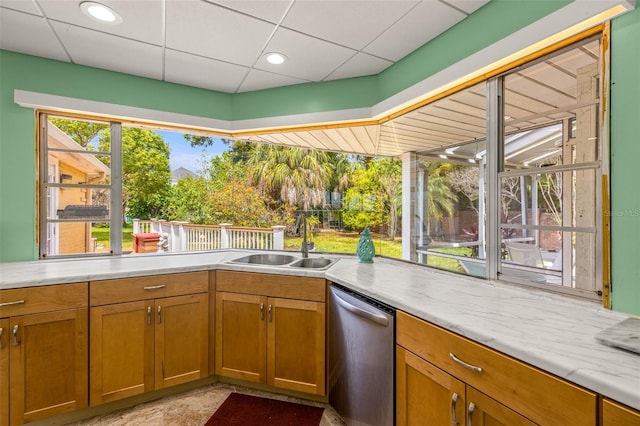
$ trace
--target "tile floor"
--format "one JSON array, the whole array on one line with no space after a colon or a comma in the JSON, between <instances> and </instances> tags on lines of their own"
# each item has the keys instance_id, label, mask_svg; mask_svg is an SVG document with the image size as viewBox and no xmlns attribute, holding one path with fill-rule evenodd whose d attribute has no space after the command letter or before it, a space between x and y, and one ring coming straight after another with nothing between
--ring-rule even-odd
<instances>
[{"instance_id":1,"label":"tile floor","mask_svg":"<svg viewBox=\"0 0 640 426\"><path fill-rule=\"evenodd\" d=\"M101 416L73 423L72 426L131 426L135 425L146 426L202 426L222 403L231 392L237 392L326 407L319 426L345 426L344 422L331 407L326 404L279 395L223 383L217 383L180 394L145 403L129 408L120 410Z\"/></svg>"}]
</instances>

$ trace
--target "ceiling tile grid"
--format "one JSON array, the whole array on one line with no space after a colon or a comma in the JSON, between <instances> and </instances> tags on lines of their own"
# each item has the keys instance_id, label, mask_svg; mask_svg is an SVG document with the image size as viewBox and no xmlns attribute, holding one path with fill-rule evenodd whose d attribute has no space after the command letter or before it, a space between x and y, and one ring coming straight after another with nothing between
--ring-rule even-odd
<instances>
[{"instance_id":1,"label":"ceiling tile grid","mask_svg":"<svg viewBox=\"0 0 640 426\"><path fill-rule=\"evenodd\" d=\"M120 24L99 22L84 14L78 5L84 0L0 0L0 48L23 53L228 93L246 92L309 82L315 82L378 74L399 60L485 4L488 0L216 0L95 0L115 10L123 18ZM283 53L289 60L277 67L266 62L264 54L271 51Z\"/></svg>"}]
</instances>

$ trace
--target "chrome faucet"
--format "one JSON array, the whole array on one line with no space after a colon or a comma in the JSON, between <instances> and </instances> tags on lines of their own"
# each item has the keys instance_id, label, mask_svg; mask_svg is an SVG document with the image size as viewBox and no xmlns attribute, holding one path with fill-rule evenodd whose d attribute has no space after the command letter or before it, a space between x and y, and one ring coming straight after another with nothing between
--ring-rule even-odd
<instances>
[{"instance_id":1,"label":"chrome faucet","mask_svg":"<svg viewBox=\"0 0 640 426\"><path fill-rule=\"evenodd\" d=\"M302 220L303 238L301 249L302 257L305 258L309 258L308 254L307 235L307 222L306 217L303 212L300 216Z\"/></svg>"}]
</instances>

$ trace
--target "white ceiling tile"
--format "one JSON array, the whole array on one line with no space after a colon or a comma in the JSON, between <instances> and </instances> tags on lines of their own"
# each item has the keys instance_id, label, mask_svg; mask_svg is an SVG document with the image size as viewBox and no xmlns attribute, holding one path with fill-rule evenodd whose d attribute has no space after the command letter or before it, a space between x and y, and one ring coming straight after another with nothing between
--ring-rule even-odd
<instances>
[{"instance_id":1,"label":"white ceiling tile","mask_svg":"<svg viewBox=\"0 0 640 426\"><path fill-rule=\"evenodd\" d=\"M159 47L73 26L64 23L52 22L54 29L66 47L74 63L146 77L157 79L162 79L162 49Z\"/></svg>"},{"instance_id":2,"label":"white ceiling tile","mask_svg":"<svg viewBox=\"0 0 640 426\"><path fill-rule=\"evenodd\" d=\"M287 61L283 64L276 66L269 64L262 56L258 61L255 67L262 70L271 71L301 79L313 81L320 81L357 52L352 50L316 39L284 28L279 28L265 50L267 52L280 52L287 56Z\"/></svg>"},{"instance_id":3,"label":"white ceiling tile","mask_svg":"<svg viewBox=\"0 0 640 426\"><path fill-rule=\"evenodd\" d=\"M452 5L468 14L470 14L489 2L489 0L443 0L447 3Z\"/></svg>"},{"instance_id":4,"label":"white ceiling tile","mask_svg":"<svg viewBox=\"0 0 640 426\"><path fill-rule=\"evenodd\" d=\"M236 65L231 64L168 49L165 51L165 81L230 93L234 93L249 70L250 69Z\"/></svg>"},{"instance_id":5,"label":"white ceiling tile","mask_svg":"<svg viewBox=\"0 0 640 426\"><path fill-rule=\"evenodd\" d=\"M236 13L212 4L193 0L167 0L167 32L166 43L167 47L245 66L252 66L276 26L260 20Z\"/></svg>"},{"instance_id":6,"label":"white ceiling tile","mask_svg":"<svg viewBox=\"0 0 640 426\"><path fill-rule=\"evenodd\" d=\"M279 23L291 3L291 0L220 0L218 1L211 1L211 3L219 4L223 6L252 16L261 19L274 23Z\"/></svg>"},{"instance_id":7,"label":"white ceiling tile","mask_svg":"<svg viewBox=\"0 0 640 426\"><path fill-rule=\"evenodd\" d=\"M332 80L377 74L393 64L392 62L376 57L363 53L358 53L341 66L327 77L326 80Z\"/></svg>"},{"instance_id":8,"label":"white ceiling tile","mask_svg":"<svg viewBox=\"0 0 640 426\"><path fill-rule=\"evenodd\" d=\"M437 36L466 17L463 13L442 3L433 1L424 1L410 13L406 15L391 28L386 31L379 37L363 49L362 51L394 61L401 59ZM413 28L420 28L420 31L409 31Z\"/></svg>"},{"instance_id":9,"label":"white ceiling tile","mask_svg":"<svg viewBox=\"0 0 640 426\"><path fill-rule=\"evenodd\" d=\"M0 15L2 12L1 8L6 8L21 11L40 16L42 16L42 14L34 2L34 0L0 0Z\"/></svg>"},{"instance_id":10,"label":"white ceiling tile","mask_svg":"<svg viewBox=\"0 0 640 426\"><path fill-rule=\"evenodd\" d=\"M343 1L296 1L285 18L282 25L300 32L358 50L362 49L371 39L376 37L414 7L420 1L398 0L382 0L372 1L353 0Z\"/></svg>"},{"instance_id":11,"label":"white ceiling tile","mask_svg":"<svg viewBox=\"0 0 640 426\"><path fill-rule=\"evenodd\" d=\"M69 62L69 58L62 46L55 36L52 30L44 18L15 11L6 9L0 9L0 48L6 50L19 52L42 57Z\"/></svg>"},{"instance_id":12,"label":"white ceiling tile","mask_svg":"<svg viewBox=\"0 0 640 426\"><path fill-rule=\"evenodd\" d=\"M247 76L238 90L238 92L245 92L264 89L297 84L309 82L307 81L292 77L254 69L252 69Z\"/></svg>"},{"instance_id":13,"label":"white ceiling tile","mask_svg":"<svg viewBox=\"0 0 640 426\"><path fill-rule=\"evenodd\" d=\"M89 17L82 12L79 6L80 1L62 0L37 0L48 18L82 27L158 45L163 45L163 0L100 0L101 3L111 8L119 14L123 20L120 24L103 23Z\"/></svg>"}]
</instances>

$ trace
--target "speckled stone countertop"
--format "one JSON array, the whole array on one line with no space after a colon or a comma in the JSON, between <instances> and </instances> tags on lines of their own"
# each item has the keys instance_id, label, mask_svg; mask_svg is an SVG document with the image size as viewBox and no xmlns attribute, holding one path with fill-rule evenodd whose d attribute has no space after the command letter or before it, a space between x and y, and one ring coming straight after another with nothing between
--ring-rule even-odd
<instances>
[{"instance_id":1,"label":"speckled stone countertop","mask_svg":"<svg viewBox=\"0 0 640 426\"><path fill-rule=\"evenodd\" d=\"M337 256L341 259L326 270L312 270L282 267L229 264L228 261L247 253L243 251L215 251L206 253L127 256L77 260L54 260L0 264L0 289L4 289L115 278L218 269L323 277L516 358L617 401L640 410L640 355L604 345L595 339L597 333L623 320L629 316L601 308L598 304L572 298L464 276L391 259L376 257L373 264L360 264L354 256Z\"/></svg>"}]
</instances>

